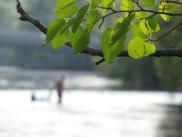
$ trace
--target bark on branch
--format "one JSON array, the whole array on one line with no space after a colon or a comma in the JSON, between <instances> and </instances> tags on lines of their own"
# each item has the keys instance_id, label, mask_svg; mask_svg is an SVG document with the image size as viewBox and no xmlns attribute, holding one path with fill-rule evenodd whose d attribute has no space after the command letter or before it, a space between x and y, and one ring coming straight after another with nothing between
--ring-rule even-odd
<instances>
[{"instance_id":1,"label":"bark on branch","mask_svg":"<svg viewBox=\"0 0 182 137\"><path fill-rule=\"evenodd\" d=\"M19 0L15 0L17 1L17 11L20 15L20 20L29 22L30 23L33 25L43 33L46 34L47 32L47 28L43 23L26 12L23 8ZM153 54L148 57L170 57L174 56L178 57L182 57L182 49L159 49L161 50L157 50L156 53ZM82 52L82 54L88 54L92 56L96 56L103 57L103 53L102 50L93 48L89 48L89 47L85 49ZM129 57L128 52L129 51L125 50L117 57ZM66 46L71 47L72 47L71 43L65 43Z\"/></svg>"}]
</instances>

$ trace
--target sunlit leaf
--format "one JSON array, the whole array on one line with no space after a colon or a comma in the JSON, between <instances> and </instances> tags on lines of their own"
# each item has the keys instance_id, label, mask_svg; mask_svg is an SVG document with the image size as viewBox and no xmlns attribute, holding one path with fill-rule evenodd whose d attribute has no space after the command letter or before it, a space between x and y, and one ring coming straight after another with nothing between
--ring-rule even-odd
<instances>
[{"instance_id":1,"label":"sunlit leaf","mask_svg":"<svg viewBox=\"0 0 182 137\"><path fill-rule=\"evenodd\" d=\"M144 34L148 34L151 33L151 32L146 21L147 20L141 20L139 26L141 30L142 30Z\"/></svg>"},{"instance_id":2,"label":"sunlit leaf","mask_svg":"<svg viewBox=\"0 0 182 137\"><path fill-rule=\"evenodd\" d=\"M146 42L145 41L143 38L139 37L136 37L134 38L129 42L128 47L128 52L129 56L135 59L143 58L144 57L152 54L155 53L156 49L156 46L150 43Z\"/></svg>"},{"instance_id":3,"label":"sunlit leaf","mask_svg":"<svg viewBox=\"0 0 182 137\"><path fill-rule=\"evenodd\" d=\"M146 36L140 28L138 23L137 23L131 26L131 33L132 37L142 37L142 38L146 37Z\"/></svg>"},{"instance_id":4,"label":"sunlit leaf","mask_svg":"<svg viewBox=\"0 0 182 137\"><path fill-rule=\"evenodd\" d=\"M170 12L168 13L173 12L174 8L174 5L171 4L164 1L165 2L160 2L159 9L160 12ZM169 21L170 17L169 15L161 14L160 15L164 21Z\"/></svg>"},{"instance_id":5,"label":"sunlit leaf","mask_svg":"<svg viewBox=\"0 0 182 137\"><path fill-rule=\"evenodd\" d=\"M145 19L141 20L140 25L139 23L140 28L143 32L145 34L149 34L150 33L159 31L160 29L159 23L157 22L156 18L148 18L150 19Z\"/></svg>"},{"instance_id":6,"label":"sunlit leaf","mask_svg":"<svg viewBox=\"0 0 182 137\"><path fill-rule=\"evenodd\" d=\"M120 10L127 11L133 10L135 6L134 2L131 0L122 0L120 4ZM125 11L124 15L127 16L130 14L126 12Z\"/></svg>"},{"instance_id":7,"label":"sunlit leaf","mask_svg":"<svg viewBox=\"0 0 182 137\"><path fill-rule=\"evenodd\" d=\"M146 6L151 7L155 7L155 0L141 0L141 3Z\"/></svg>"},{"instance_id":8,"label":"sunlit leaf","mask_svg":"<svg viewBox=\"0 0 182 137\"><path fill-rule=\"evenodd\" d=\"M111 7L112 3L113 5L114 0L101 0L102 6L107 8L110 7Z\"/></svg>"}]
</instances>

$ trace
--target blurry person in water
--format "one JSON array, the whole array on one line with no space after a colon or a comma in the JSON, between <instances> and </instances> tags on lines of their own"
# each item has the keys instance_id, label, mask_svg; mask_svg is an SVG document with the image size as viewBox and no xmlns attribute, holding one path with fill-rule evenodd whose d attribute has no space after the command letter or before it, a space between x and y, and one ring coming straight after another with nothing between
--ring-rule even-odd
<instances>
[{"instance_id":1,"label":"blurry person in water","mask_svg":"<svg viewBox=\"0 0 182 137\"><path fill-rule=\"evenodd\" d=\"M34 91L33 93L32 91L31 96L31 101L34 101L32 102L37 101L50 101L51 99L52 93L52 89L56 89L58 101L57 101L60 105L62 103L62 99L64 87L64 81L65 77L63 76L61 76L59 80L55 83L54 88L50 89L50 94L46 97L38 97L40 96L37 97Z\"/></svg>"},{"instance_id":2,"label":"blurry person in water","mask_svg":"<svg viewBox=\"0 0 182 137\"><path fill-rule=\"evenodd\" d=\"M56 82L56 87L58 99L58 102L59 104L62 103L62 98L64 87L64 81L65 77L64 76L60 76L62 77Z\"/></svg>"}]
</instances>

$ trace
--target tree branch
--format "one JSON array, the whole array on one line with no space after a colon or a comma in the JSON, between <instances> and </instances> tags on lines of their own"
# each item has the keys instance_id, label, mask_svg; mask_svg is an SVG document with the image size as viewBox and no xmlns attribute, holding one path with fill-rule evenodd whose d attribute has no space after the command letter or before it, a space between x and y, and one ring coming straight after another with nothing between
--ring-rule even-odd
<instances>
[{"instance_id":1,"label":"tree branch","mask_svg":"<svg viewBox=\"0 0 182 137\"><path fill-rule=\"evenodd\" d=\"M26 21L32 24L43 33L46 34L47 32L47 27L41 22L37 19L28 14L22 7L22 6L19 0L15 0L17 1L17 11L20 15L20 20L25 21ZM153 54L148 57L171 57L173 56L182 57L182 49L160 49L162 50L158 50ZM93 48L87 48L82 51L82 54L88 54L92 56L96 56L103 57L103 53L102 50ZM125 50L117 57L129 57L128 52L129 51ZM65 43L66 46L71 47L72 47L71 43L67 42L69 43Z\"/></svg>"},{"instance_id":2,"label":"tree branch","mask_svg":"<svg viewBox=\"0 0 182 137\"><path fill-rule=\"evenodd\" d=\"M47 33L47 27L41 22L37 19L33 17L26 12L24 10L21 5L21 4L19 0L17 0L17 11L20 15L20 18L19 19L23 21L27 21L31 23L32 24L42 32L45 34Z\"/></svg>"}]
</instances>

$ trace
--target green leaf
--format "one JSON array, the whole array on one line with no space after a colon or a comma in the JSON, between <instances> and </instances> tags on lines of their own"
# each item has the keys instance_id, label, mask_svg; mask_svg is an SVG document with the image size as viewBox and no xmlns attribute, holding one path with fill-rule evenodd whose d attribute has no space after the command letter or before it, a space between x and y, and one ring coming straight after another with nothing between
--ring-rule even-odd
<instances>
[{"instance_id":1,"label":"green leaf","mask_svg":"<svg viewBox=\"0 0 182 137\"><path fill-rule=\"evenodd\" d=\"M125 18L124 19L121 23L116 24L116 25L113 29L112 40L111 38L112 43L110 44L113 44L117 42L123 35L126 35L127 31L128 33L129 27L131 22L134 17L134 15L130 15L132 16L129 16Z\"/></svg>"},{"instance_id":2,"label":"green leaf","mask_svg":"<svg viewBox=\"0 0 182 137\"><path fill-rule=\"evenodd\" d=\"M65 20L61 27L59 33L60 35L65 32L65 31L69 29L69 27L73 24L75 19L74 18L66 21Z\"/></svg>"},{"instance_id":3,"label":"green leaf","mask_svg":"<svg viewBox=\"0 0 182 137\"><path fill-rule=\"evenodd\" d=\"M148 23L144 18L143 21L142 19L139 25L140 29L144 32L143 33L147 35L148 34L152 32L154 32L149 28Z\"/></svg>"},{"instance_id":4,"label":"green leaf","mask_svg":"<svg viewBox=\"0 0 182 137\"><path fill-rule=\"evenodd\" d=\"M156 18L152 17L154 18L145 19L141 20L141 21L139 25L141 30L142 30L144 34L148 34L154 32L156 32L160 30L160 26Z\"/></svg>"},{"instance_id":5,"label":"green leaf","mask_svg":"<svg viewBox=\"0 0 182 137\"><path fill-rule=\"evenodd\" d=\"M84 30L80 27L79 27L75 34L73 36L72 42L73 48L74 48L76 53L79 53L86 48L90 41L90 32L87 31L89 30Z\"/></svg>"},{"instance_id":6,"label":"green leaf","mask_svg":"<svg viewBox=\"0 0 182 137\"><path fill-rule=\"evenodd\" d=\"M169 3L164 2L160 2L159 9L160 12L170 12L168 13L173 12L174 8L174 5L173 5ZM164 21L169 21L170 17L169 15L161 14L160 15Z\"/></svg>"},{"instance_id":7,"label":"green leaf","mask_svg":"<svg viewBox=\"0 0 182 137\"><path fill-rule=\"evenodd\" d=\"M111 63L112 61L111 52L109 47L110 45L110 38L112 30L111 28L107 28L107 30L106 28L102 34L102 39L101 43L104 56L105 59L107 63Z\"/></svg>"},{"instance_id":8,"label":"green leaf","mask_svg":"<svg viewBox=\"0 0 182 137\"><path fill-rule=\"evenodd\" d=\"M51 43L51 46L54 48L58 48L65 44L65 43L70 41L71 40L69 34L70 36L70 32L67 30L69 30L69 26L72 25L73 21L74 20L70 20L67 22L64 20L56 19L54 20L50 23L48 27L48 31L46 37L46 41L47 45L49 43Z\"/></svg>"},{"instance_id":9,"label":"green leaf","mask_svg":"<svg viewBox=\"0 0 182 137\"><path fill-rule=\"evenodd\" d=\"M112 45L110 44L111 42L112 28L107 28L107 30L106 28L102 34L102 41L101 43L104 56L105 59L107 63L112 63L113 59L116 57L123 51L126 37L126 35L123 35L116 43Z\"/></svg>"},{"instance_id":10,"label":"green leaf","mask_svg":"<svg viewBox=\"0 0 182 137\"><path fill-rule=\"evenodd\" d=\"M136 37L134 38L129 42L128 47L128 52L129 56L135 59L143 58L144 57L152 54L155 53L156 49L156 46L150 43L147 42L146 43L144 39L139 37Z\"/></svg>"},{"instance_id":11,"label":"green leaf","mask_svg":"<svg viewBox=\"0 0 182 137\"><path fill-rule=\"evenodd\" d=\"M140 20L146 18L147 18L152 14L141 12L136 12L135 15L136 19Z\"/></svg>"},{"instance_id":12,"label":"green leaf","mask_svg":"<svg viewBox=\"0 0 182 137\"><path fill-rule=\"evenodd\" d=\"M79 0L56 0L56 8L58 8L65 9L73 4L74 4Z\"/></svg>"},{"instance_id":13,"label":"green leaf","mask_svg":"<svg viewBox=\"0 0 182 137\"><path fill-rule=\"evenodd\" d=\"M145 47L145 55L143 56L148 56L156 52L156 46L154 44L147 42L144 43Z\"/></svg>"},{"instance_id":14,"label":"green leaf","mask_svg":"<svg viewBox=\"0 0 182 137\"><path fill-rule=\"evenodd\" d=\"M140 37L145 38L146 36L140 28L138 23L134 24L131 26L131 34L133 38L136 37Z\"/></svg>"},{"instance_id":15,"label":"green leaf","mask_svg":"<svg viewBox=\"0 0 182 137\"><path fill-rule=\"evenodd\" d=\"M133 1L131 0L122 0L120 4L120 10L129 11L134 9L135 5ZM124 15L127 16L130 14L125 12Z\"/></svg>"},{"instance_id":16,"label":"green leaf","mask_svg":"<svg viewBox=\"0 0 182 137\"><path fill-rule=\"evenodd\" d=\"M61 34L57 35L56 36L51 42L51 47L55 49L60 48L65 45L65 43L69 42L72 38L71 35L72 37L71 31L67 30L66 32L60 35Z\"/></svg>"},{"instance_id":17,"label":"green leaf","mask_svg":"<svg viewBox=\"0 0 182 137\"><path fill-rule=\"evenodd\" d=\"M160 30L160 26L156 18L155 17L147 19L148 23L148 24L150 28L151 29L156 32Z\"/></svg>"},{"instance_id":18,"label":"green leaf","mask_svg":"<svg viewBox=\"0 0 182 137\"><path fill-rule=\"evenodd\" d=\"M98 4L99 6L100 0L90 0L91 9L93 9L97 8Z\"/></svg>"},{"instance_id":19,"label":"green leaf","mask_svg":"<svg viewBox=\"0 0 182 137\"><path fill-rule=\"evenodd\" d=\"M115 0L101 0L102 6L106 8L110 8L114 1Z\"/></svg>"},{"instance_id":20,"label":"green leaf","mask_svg":"<svg viewBox=\"0 0 182 137\"><path fill-rule=\"evenodd\" d=\"M86 23L85 23L89 31L90 30L94 27L94 25L100 20L101 16L100 13L96 10L91 10L87 18Z\"/></svg>"},{"instance_id":21,"label":"green leaf","mask_svg":"<svg viewBox=\"0 0 182 137\"><path fill-rule=\"evenodd\" d=\"M155 3L156 5L155 0L141 0L141 3L146 6L151 7L155 7Z\"/></svg>"},{"instance_id":22,"label":"green leaf","mask_svg":"<svg viewBox=\"0 0 182 137\"><path fill-rule=\"evenodd\" d=\"M123 51L125 44L126 35L124 35L117 41L119 42L117 42L113 45L111 45L111 54L112 60L116 57Z\"/></svg>"},{"instance_id":23,"label":"green leaf","mask_svg":"<svg viewBox=\"0 0 182 137\"><path fill-rule=\"evenodd\" d=\"M83 6L83 7L79 9L78 13L73 25L72 29L74 33L75 33L77 29L81 23L84 17L87 12L89 5L85 5L87 6Z\"/></svg>"},{"instance_id":24,"label":"green leaf","mask_svg":"<svg viewBox=\"0 0 182 137\"><path fill-rule=\"evenodd\" d=\"M57 17L57 18L62 19L67 18L65 17L70 17L77 12L78 8L77 10L77 6L76 4L77 0L56 0L56 8L55 13Z\"/></svg>"},{"instance_id":25,"label":"green leaf","mask_svg":"<svg viewBox=\"0 0 182 137\"><path fill-rule=\"evenodd\" d=\"M52 21L51 22L48 26L48 29L46 37L46 42L47 44L53 40L56 35L57 35L60 30L61 26L66 22L64 20L56 19Z\"/></svg>"}]
</instances>

